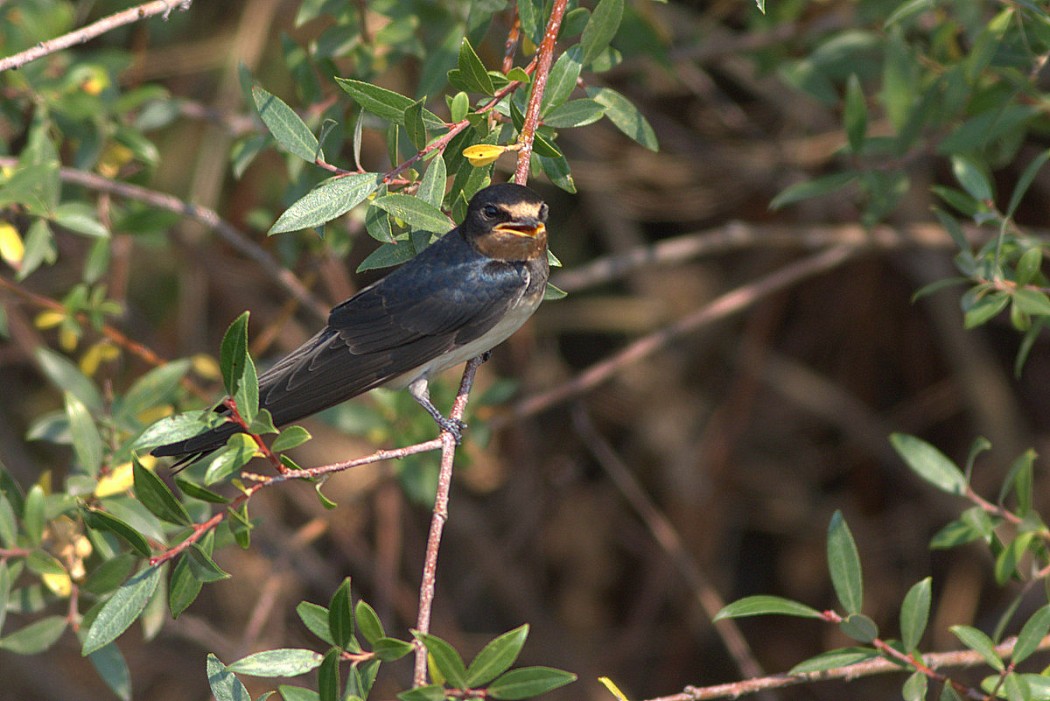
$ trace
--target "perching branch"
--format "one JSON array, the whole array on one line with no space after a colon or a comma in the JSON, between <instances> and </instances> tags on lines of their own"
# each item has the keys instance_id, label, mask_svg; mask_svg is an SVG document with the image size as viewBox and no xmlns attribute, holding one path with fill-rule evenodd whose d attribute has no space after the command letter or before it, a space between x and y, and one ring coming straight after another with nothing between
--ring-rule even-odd
<instances>
[{"instance_id":1,"label":"perching branch","mask_svg":"<svg viewBox=\"0 0 1050 701\"><path fill-rule=\"evenodd\" d=\"M151 0L153 1L115 13L86 26L50 40L42 41L35 46L19 53L0 59L0 72L11 69L17 69L26 64L43 56L81 44L119 27L157 15L162 15L165 20L175 8L185 11L189 10L193 0Z\"/></svg>"}]
</instances>

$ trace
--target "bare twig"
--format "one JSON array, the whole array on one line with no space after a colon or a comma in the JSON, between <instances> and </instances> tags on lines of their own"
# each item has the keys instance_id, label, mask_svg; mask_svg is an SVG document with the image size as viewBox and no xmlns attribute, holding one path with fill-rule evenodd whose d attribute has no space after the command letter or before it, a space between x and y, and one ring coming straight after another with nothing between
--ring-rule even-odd
<instances>
[{"instance_id":1,"label":"bare twig","mask_svg":"<svg viewBox=\"0 0 1050 701\"><path fill-rule=\"evenodd\" d=\"M685 334L744 310L761 300L802 280L830 270L855 257L866 249L840 245L791 263L758 280L729 291L674 323L639 339L609 358L595 364L569 381L552 389L526 398L516 404L509 413L497 417L491 424L493 428L499 428L518 419L538 413L592 389L610 378L625 366L650 356Z\"/></svg>"},{"instance_id":2,"label":"bare twig","mask_svg":"<svg viewBox=\"0 0 1050 701\"><path fill-rule=\"evenodd\" d=\"M103 177L89 172L62 166L59 171L62 181L95 190L142 202L158 208L185 216L213 230L227 244L256 263L315 316L323 320L327 319L329 309L315 297L298 279L292 272L283 267L270 255L212 209L187 202L171 195L132 184ZM17 167L18 160L12 157L0 157L0 167Z\"/></svg>"},{"instance_id":3,"label":"bare twig","mask_svg":"<svg viewBox=\"0 0 1050 701\"><path fill-rule=\"evenodd\" d=\"M539 49L532 91L526 110L524 123L518 141L522 148L518 151L514 182L523 185L527 182L535 132L539 125L542 100L548 79L558 35L568 0L555 0Z\"/></svg>"},{"instance_id":4,"label":"bare twig","mask_svg":"<svg viewBox=\"0 0 1050 701\"><path fill-rule=\"evenodd\" d=\"M0 72L11 69L16 69L32 61L47 55L85 42L120 27L157 15L162 15L166 19L173 9L188 10L193 0L153 0L137 6L115 13L86 26L50 40L43 41L31 48L0 60Z\"/></svg>"}]
</instances>

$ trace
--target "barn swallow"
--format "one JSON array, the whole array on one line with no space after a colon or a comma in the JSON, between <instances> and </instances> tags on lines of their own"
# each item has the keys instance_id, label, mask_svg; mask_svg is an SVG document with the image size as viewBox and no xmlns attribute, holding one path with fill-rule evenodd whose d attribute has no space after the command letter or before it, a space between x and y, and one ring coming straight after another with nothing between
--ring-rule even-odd
<instances>
[{"instance_id":1,"label":"barn swallow","mask_svg":"<svg viewBox=\"0 0 1050 701\"><path fill-rule=\"evenodd\" d=\"M406 388L443 430L460 442L464 423L444 417L429 399L428 382L436 373L487 352L514 333L536 310L542 300L549 275L546 226L548 207L531 189L510 182L488 186L471 198L464 221L408 262L331 310L326 327L259 377L260 408L268 409L278 426L298 420L378 387ZM195 437L154 448L154 456L183 456L182 463L222 447L240 428L230 421Z\"/></svg>"}]
</instances>

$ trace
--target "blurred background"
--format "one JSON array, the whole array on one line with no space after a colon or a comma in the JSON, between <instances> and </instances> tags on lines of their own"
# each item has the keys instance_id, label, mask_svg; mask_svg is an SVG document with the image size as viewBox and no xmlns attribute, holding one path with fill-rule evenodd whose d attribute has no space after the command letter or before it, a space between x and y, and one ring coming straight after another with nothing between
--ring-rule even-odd
<instances>
[{"instance_id":1,"label":"blurred background","mask_svg":"<svg viewBox=\"0 0 1050 701\"><path fill-rule=\"evenodd\" d=\"M610 699L595 678L610 675L633 700L747 677L709 616L725 602L758 593L791 597L820 610L837 606L824 561L827 524L841 509L856 538L864 567L864 610L894 638L900 601L912 583L933 575L934 604L924 650L958 649L948 624L991 627L1021 585L997 586L985 547L930 552L929 538L967 506L915 478L886 441L890 431L916 433L961 463L978 435L995 446L977 464L973 484L991 500L1014 459L1030 447L1045 451L1048 371L1045 339L1036 341L1020 379L1012 371L1021 336L1004 322L964 331L957 288L911 300L923 285L953 275L954 244L931 216L931 184L951 182L951 169L934 149L918 148L896 163L906 175L883 213L843 191L771 210L778 192L848 163L840 103L821 99L809 79L880 73L887 10L872 2L770 3L763 16L751 1L629 3L616 41L623 62L592 80L627 94L652 125L661 145L656 154L629 140L607 121L560 133L578 191L570 195L538 177L529 182L551 205L551 248L564 264L551 279L570 295L545 304L526 327L496 350L478 374L467 441L459 453L439 569L433 631L470 655L494 636L526 622L532 627L521 662L569 669L581 679L549 698ZM339 46L331 16L295 25L301 5L357 13L373 33L387 27L427 40L427 3L330 3L281 0L228 0L130 25L79 47L124 89L155 84L175 98L146 134L156 149L155 166L130 175L151 189L210 208L286 265L328 306L382 274L353 272L375 245L353 220L323 241L311 233L266 239L265 231L288 202L285 157L270 149L234 177L230 149L263 128L243 99L236 66L246 64L259 84L299 107L303 80L285 67L295 47ZM321 645L300 623L294 608L301 599L324 604L346 575L397 637L412 627L430 511L424 497L439 459L432 453L410 462L367 466L331 477L324 491L339 507L325 511L310 485L288 484L252 499L258 526L250 549L223 548L214 559L234 577L207 587L194 605L146 644L137 625L118 641L132 672L135 699L206 699L205 655L212 651L228 662L259 649ZM125 310L111 323L165 359L217 353L223 330L242 310L251 310L253 351L262 364L297 346L320 326L266 271L191 218L169 217L154 235L116 237L104 282ZM8 335L0 343L0 460L25 487L47 468L59 479L71 462L70 449L25 437L35 418L62 405L34 359L34 348L60 348L57 332L34 324L38 308L2 290ZM69 632L48 654L23 657L0 651L1 699L111 699ZM403 442L432 437L410 398L379 395L304 422L316 439L293 453L301 465L319 465L372 452L369 417L393 413L412 427ZM823 650L852 644L832 626L809 620L771 617L738 621L750 658L767 673L781 672ZM82 273L92 242L69 235L56 237L59 261L19 283L34 293L60 299ZM898 695L901 676L822 683L774 692L781 699L882 699ZM371 80L410 95L428 66L419 58L375 55ZM25 86L7 76L3 132L7 154L24 145ZM124 389L149 368L126 356L99 368L100 383ZM500 65L510 12L497 13L478 53L489 68ZM410 683L411 663L384 665L374 698L391 698ZM101 2L59 3L78 26L132 4ZM1050 181L1039 175L1019 219L1042 227ZM1041 146L1038 131L1013 146L1019 166L997 164L1003 189ZM370 171L389 168L382 132L366 129L361 160ZM7 41L22 31L17 3L0 3ZM981 25L996 4L971 2L966 20ZM436 394L446 408L460 375L456 368ZM331 60L334 75L355 77L355 61ZM243 678L254 696L276 686L271 680ZM1037 469L1036 506L1046 506L1044 473ZM594 384L578 379L601 363L611 364ZM869 131L889 133L884 118L871 114ZM509 179L510 158L498 163L494 179ZM340 152L328 160L350 168L353 154ZM217 398L222 385L201 380Z\"/></svg>"}]
</instances>

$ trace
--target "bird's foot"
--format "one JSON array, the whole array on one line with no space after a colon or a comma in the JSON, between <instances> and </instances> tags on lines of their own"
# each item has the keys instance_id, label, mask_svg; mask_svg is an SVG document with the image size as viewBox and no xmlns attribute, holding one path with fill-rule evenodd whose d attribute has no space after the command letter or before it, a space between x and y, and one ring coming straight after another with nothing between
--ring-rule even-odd
<instances>
[{"instance_id":1,"label":"bird's foot","mask_svg":"<svg viewBox=\"0 0 1050 701\"><path fill-rule=\"evenodd\" d=\"M435 420L443 432L448 432L453 437L454 441L457 446L461 444L464 430L469 426L463 421L456 419L447 418L443 416L437 416Z\"/></svg>"}]
</instances>

